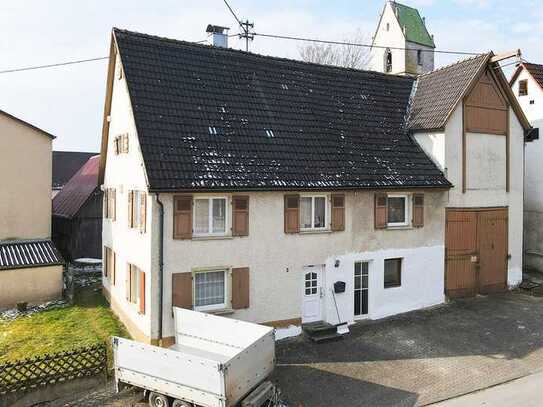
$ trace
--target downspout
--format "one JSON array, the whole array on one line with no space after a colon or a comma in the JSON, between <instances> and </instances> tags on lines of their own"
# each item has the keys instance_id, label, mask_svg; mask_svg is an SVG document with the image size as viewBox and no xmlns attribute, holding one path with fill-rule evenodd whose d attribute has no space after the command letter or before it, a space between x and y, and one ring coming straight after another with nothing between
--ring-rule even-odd
<instances>
[{"instance_id":1,"label":"downspout","mask_svg":"<svg viewBox=\"0 0 543 407\"><path fill-rule=\"evenodd\" d=\"M158 298L159 302L158 307L159 314L158 319L158 345L161 346L162 344L163 318L163 281L164 263L163 259L164 243L164 208L163 204L160 200L158 192L156 195L156 199L159 206L159 273L158 278L159 294Z\"/></svg>"}]
</instances>

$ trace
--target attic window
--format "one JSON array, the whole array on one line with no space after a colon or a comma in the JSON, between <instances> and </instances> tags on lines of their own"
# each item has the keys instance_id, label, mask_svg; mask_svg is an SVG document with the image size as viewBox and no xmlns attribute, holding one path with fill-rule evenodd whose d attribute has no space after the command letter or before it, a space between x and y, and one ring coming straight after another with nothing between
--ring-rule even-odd
<instances>
[{"instance_id":1,"label":"attic window","mask_svg":"<svg viewBox=\"0 0 543 407\"><path fill-rule=\"evenodd\" d=\"M522 80L520 81L519 82L519 96L523 96L528 95L528 81L526 80Z\"/></svg>"},{"instance_id":2,"label":"attic window","mask_svg":"<svg viewBox=\"0 0 543 407\"><path fill-rule=\"evenodd\" d=\"M390 29L390 23L386 23L386 31L389 31Z\"/></svg>"},{"instance_id":3,"label":"attic window","mask_svg":"<svg viewBox=\"0 0 543 407\"><path fill-rule=\"evenodd\" d=\"M422 54L422 50L418 49L420 50L417 50L417 62L418 66L422 66L423 65Z\"/></svg>"},{"instance_id":4,"label":"attic window","mask_svg":"<svg viewBox=\"0 0 543 407\"><path fill-rule=\"evenodd\" d=\"M274 130L268 129L265 130L265 131L268 138L273 138L275 137L273 131Z\"/></svg>"}]
</instances>

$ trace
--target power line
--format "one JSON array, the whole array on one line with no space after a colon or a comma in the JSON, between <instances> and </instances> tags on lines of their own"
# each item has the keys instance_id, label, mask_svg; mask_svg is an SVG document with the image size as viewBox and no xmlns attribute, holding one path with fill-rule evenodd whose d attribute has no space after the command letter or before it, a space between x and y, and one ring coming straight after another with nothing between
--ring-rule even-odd
<instances>
[{"instance_id":1,"label":"power line","mask_svg":"<svg viewBox=\"0 0 543 407\"><path fill-rule=\"evenodd\" d=\"M56 67L83 63L109 59L109 57L95 57L97 58L92 58L80 60L69 61L51 64L35 66L24 67L5 70L0 71L0 74L11 73L25 71Z\"/></svg>"},{"instance_id":2,"label":"power line","mask_svg":"<svg viewBox=\"0 0 543 407\"><path fill-rule=\"evenodd\" d=\"M239 19L229 4L227 0L223 0L227 7L238 23L243 32L243 33L238 34L238 35L240 39L244 38L245 39L246 47L246 51L249 51L248 46L249 40L253 40L254 39L254 35L253 34L249 32L249 29L254 27L254 23L251 23L247 20L243 22Z\"/></svg>"},{"instance_id":3,"label":"power line","mask_svg":"<svg viewBox=\"0 0 543 407\"><path fill-rule=\"evenodd\" d=\"M255 33L252 33L253 36L257 36L278 39L283 39L300 41L321 43L335 45L344 45L361 47L374 48L386 49L395 50L414 50L409 48L395 47L379 46L370 44L352 43L343 41L323 40L309 38L288 36L273 34ZM436 49L420 49L420 51L425 52L429 52L449 54L466 55L481 55L481 53L462 51L434 50Z\"/></svg>"}]
</instances>

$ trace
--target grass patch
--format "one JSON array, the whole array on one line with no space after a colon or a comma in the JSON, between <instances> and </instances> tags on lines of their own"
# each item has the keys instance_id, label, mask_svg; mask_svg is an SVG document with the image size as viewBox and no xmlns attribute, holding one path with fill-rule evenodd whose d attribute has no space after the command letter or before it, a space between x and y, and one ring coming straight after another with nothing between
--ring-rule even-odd
<instances>
[{"instance_id":1,"label":"grass patch","mask_svg":"<svg viewBox=\"0 0 543 407\"><path fill-rule=\"evenodd\" d=\"M86 289L77 293L74 300L74 305L63 308L53 309L18 318L12 321L0 321L0 363L8 362L51 353L71 350L79 347L91 345L100 342L109 342L111 336L130 337L123 325L112 313L107 302L99 291Z\"/></svg>"}]
</instances>

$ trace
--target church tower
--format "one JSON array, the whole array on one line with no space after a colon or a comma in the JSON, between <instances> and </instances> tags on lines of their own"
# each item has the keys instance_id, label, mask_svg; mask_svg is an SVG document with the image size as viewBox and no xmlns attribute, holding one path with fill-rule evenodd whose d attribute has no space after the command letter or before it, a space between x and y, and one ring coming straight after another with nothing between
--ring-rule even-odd
<instances>
[{"instance_id":1,"label":"church tower","mask_svg":"<svg viewBox=\"0 0 543 407\"><path fill-rule=\"evenodd\" d=\"M429 34L425 24L425 19L421 17L417 9L400 4L390 0L385 3L372 43L370 69L377 71L394 74L417 75L432 71L434 67L434 52L435 46L433 36Z\"/></svg>"}]
</instances>

